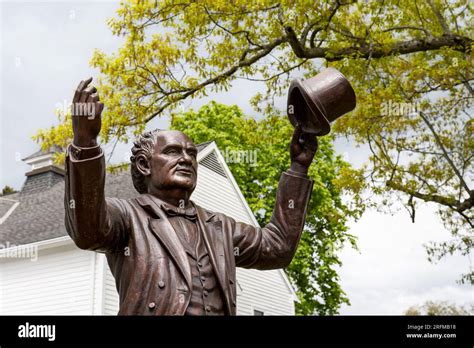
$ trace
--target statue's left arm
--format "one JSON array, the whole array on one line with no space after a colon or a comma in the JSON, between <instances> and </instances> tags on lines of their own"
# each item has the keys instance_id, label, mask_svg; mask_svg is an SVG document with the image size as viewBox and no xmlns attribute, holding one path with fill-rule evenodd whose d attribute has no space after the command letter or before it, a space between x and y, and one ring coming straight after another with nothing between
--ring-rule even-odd
<instances>
[{"instance_id":1,"label":"statue's left arm","mask_svg":"<svg viewBox=\"0 0 474 348\"><path fill-rule=\"evenodd\" d=\"M282 173L279 183L274 210L269 223L263 227L255 227L248 224L232 221L233 243L236 266L247 268L266 269L284 268L289 265L296 251L304 227L306 212L314 183L307 177L307 172L317 149L317 142L316 137L301 133L301 129L296 128L291 144L291 154L292 164L290 170Z\"/></svg>"}]
</instances>

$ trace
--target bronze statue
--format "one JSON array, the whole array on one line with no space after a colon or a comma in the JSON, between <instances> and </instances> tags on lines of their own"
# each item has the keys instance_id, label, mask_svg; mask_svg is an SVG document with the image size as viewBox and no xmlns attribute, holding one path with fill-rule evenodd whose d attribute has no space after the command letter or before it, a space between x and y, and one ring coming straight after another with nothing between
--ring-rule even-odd
<instances>
[{"instance_id":1,"label":"bronze statue","mask_svg":"<svg viewBox=\"0 0 474 348\"><path fill-rule=\"evenodd\" d=\"M290 169L282 173L278 188L275 207L270 222L262 228L235 221L221 213L208 211L190 200L197 178L197 149L189 137L180 131L155 131L143 133L133 145L131 160L131 172L134 186L140 194L136 199L124 200L104 197L105 169L104 155L96 140L101 127L102 106L96 88L89 86L92 77L79 84L73 99L73 142L68 148L66 161L65 222L68 233L79 248L105 253L120 296L120 315L236 315L236 267L252 268L265 270L285 267L291 262L299 242L312 189L312 182L306 175L317 148L317 138L313 135L302 132L301 126L296 127L290 146L291 164Z\"/></svg>"}]
</instances>

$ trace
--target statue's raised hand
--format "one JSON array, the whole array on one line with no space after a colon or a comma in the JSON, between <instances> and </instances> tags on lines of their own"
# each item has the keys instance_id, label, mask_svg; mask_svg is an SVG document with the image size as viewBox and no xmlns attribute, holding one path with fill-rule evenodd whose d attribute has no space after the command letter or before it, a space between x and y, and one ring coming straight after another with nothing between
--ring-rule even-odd
<instances>
[{"instance_id":1,"label":"statue's raised hand","mask_svg":"<svg viewBox=\"0 0 474 348\"><path fill-rule=\"evenodd\" d=\"M81 147L91 147L97 145L97 137L101 128L101 114L104 106L101 102L96 88L89 85L92 80L92 77L80 82L75 92L71 109L72 113L72 121L74 137L73 140L74 145Z\"/></svg>"},{"instance_id":2,"label":"statue's raised hand","mask_svg":"<svg viewBox=\"0 0 474 348\"><path fill-rule=\"evenodd\" d=\"M312 162L316 152L318 148L318 141L316 136L302 131L301 126L298 125L295 129L293 135L290 145L291 169L294 171L306 174Z\"/></svg>"}]
</instances>

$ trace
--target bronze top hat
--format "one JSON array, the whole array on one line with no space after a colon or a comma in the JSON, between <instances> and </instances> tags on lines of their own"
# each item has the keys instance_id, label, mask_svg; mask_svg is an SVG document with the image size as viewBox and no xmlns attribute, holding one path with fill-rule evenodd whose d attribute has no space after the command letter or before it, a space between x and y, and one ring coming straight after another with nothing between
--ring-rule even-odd
<instances>
[{"instance_id":1,"label":"bronze top hat","mask_svg":"<svg viewBox=\"0 0 474 348\"><path fill-rule=\"evenodd\" d=\"M291 82L288 95L288 116L291 122L294 127L301 125L303 132L313 134L318 136L327 135L330 131L330 123L348 112L352 111L356 105L356 98L354 90L347 79L336 69L330 67L313 77L306 80L296 79Z\"/></svg>"}]
</instances>

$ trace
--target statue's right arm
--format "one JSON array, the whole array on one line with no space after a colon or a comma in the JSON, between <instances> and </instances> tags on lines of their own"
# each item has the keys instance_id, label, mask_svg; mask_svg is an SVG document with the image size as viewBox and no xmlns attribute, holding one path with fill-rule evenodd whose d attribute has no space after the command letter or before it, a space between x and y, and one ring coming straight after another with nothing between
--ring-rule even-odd
<instances>
[{"instance_id":1,"label":"statue's right arm","mask_svg":"<svg viewBox=\"0 0 474 348\"><path fill-rule=\"evenodd\" d=\"M66 171L65 188L65 225L68 233L79 248L107 252L116 252L127 246L129 226L128 211L123 200L115 199L106 199L104 191L105 185L105 163L103 151L97 143L97 137L101 128L101 114L104 106L100 101L96 88L89 85L92 77L79 83L73 98L72 119L74 138L72 143L67 150L65 166Z\"/></svg>"},{"instance_id":2,"label":"statue's right arm","mask_svg":"<svg viewBox=\"0 0 474 348\"><path fill-rule=\"evenodd\" d=\"M112 198L105 198L104 188L105 184L105 164L104 155L100 147L82 149L71 144L68 148L66 160L65 201L65 225L68 233L78 247L82 249L106 252L116 252L121 250L127 245L129 226L128 212L123 200Z\"/></svg>"}]
</instances>

